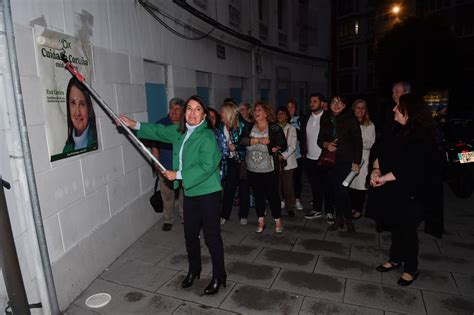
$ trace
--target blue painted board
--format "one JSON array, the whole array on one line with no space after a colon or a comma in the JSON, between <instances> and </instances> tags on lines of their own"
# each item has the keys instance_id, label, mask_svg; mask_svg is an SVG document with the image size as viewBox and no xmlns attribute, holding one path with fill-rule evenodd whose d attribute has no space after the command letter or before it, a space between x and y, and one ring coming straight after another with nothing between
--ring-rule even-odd
<instances>
[{"instance_id":1,"label":"blue painted board","mask_svg":"<svg viewBox=\"0 0 474 315\"><path fill-rule=\"evenodd\" d=\"M148 118L148 122L156 122L168 114L168 110L167 99L166 88L164 84L149 83L145 83Z\"/></svg>"}]
</instances>

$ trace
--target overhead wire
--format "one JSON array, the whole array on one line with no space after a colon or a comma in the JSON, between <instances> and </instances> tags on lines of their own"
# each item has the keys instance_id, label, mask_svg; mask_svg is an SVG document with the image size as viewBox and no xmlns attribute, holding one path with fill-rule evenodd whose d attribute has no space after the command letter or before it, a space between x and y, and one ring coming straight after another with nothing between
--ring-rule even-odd
<instances>
[{"instance_id":1,"label":"overhead wire","mask_svg":"<svg viewBox=\"0 0 474 315\"><path fill-rule=\"evenodd\" d=\"M192 37L181 33L175 30L170 26L155 13L155 11L164 16L168 18L171 18L162 12L155 6L148 2L149 1L138 0L138 3L156 20L164 27L169 31L179 37L189 40L201 40L206 38L210 36L210 34L215 30L214 26L209 32L205 33L202 32L198 30L194 29L192 31L196 33L200 33L203 35L196 37Z\"/></svg>"}]
</instances>

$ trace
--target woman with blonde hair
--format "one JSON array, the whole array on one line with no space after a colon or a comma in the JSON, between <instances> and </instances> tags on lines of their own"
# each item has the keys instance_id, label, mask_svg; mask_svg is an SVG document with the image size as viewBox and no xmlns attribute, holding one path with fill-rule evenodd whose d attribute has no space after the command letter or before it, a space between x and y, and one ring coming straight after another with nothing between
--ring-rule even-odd
<instances>
[{"instance_id":1,"label":"woman with blonde hair","mask_svg":"<svg viewBox=\"0 0 474 315\"><path fill-rule=\"evenodd\" d=\"M260 101L255 104L254 111L254 123L247 125L243 132L241 139L241 144L247 147L246 159L248 180L255 195L255 205L258 217L258 222L257 233L262 233L265 227L265 199L269 203L272 214L275 221L275 233L283 233L283 227L280 219L281 215L280 201L278 196L279 170L278 152L284 152L287 148L287 144L284 133L280 126L274 123L274 113L270 104L265 102Z\"/></svg>"},{"instance_id":2,"label":"woman with blonde hair","mask_svg":"<svg viewBox=\"0 0 474 315\"><path fill-rule=\"evenodd\" d=\"M376 134L374 125L370 120L366 101L362 99L358 99L352 103L352 111L360 124L362 139L362 159L366 162L361 166L359 174L355 177L350 186L350 192L352 208L352 215L354 220L359 219L362 215L362 211L366 197L367 188L366 181L368 170L370 151L375 141Z\"/></svg>"},{"instance_id":3,"label":"woman with blonde hair","mask_svg":"<svg viewBox=\"0 0 474 315\"><path fill-rule=\"evenodd\" d=\"M246 150L244 146L240 144L242 133L246 125L245 120L241 118L238 112L238 108L234 102L224 102L221 108L221 124L219 127L224 135L227 146L229 150L229 154L223 162L226 164L226 174L224 174L224 190L221 215L221 224L225 224L229 219L232 209L234 196L238 186L240 199L239 210L239 220L242 225L246 225L249 211L249 185L246 176L245 156ZM242 167L244 172L242 172Z\"/></svg>"}]
</instances>

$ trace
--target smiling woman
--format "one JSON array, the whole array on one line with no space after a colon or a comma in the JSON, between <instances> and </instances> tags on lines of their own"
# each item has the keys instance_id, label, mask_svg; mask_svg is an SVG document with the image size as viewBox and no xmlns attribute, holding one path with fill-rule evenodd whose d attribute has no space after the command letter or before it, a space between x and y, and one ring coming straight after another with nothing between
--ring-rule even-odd
<instances>
[{"instance_id":1,"label":"smiling woman","mask_svg":"<svg viewBox=\"0 0 474 315\"><path fill-rule=\"evenodd\" d=\"M166 126L159 124L140 123L122 115L120 117L126 126L136 130L138 137L173 144L173 168L163 172L164 177L173 183L176 190L181 182L184 192L183 208L184 212L184 231L189 264L189 271L182 283L182 288L188 288L192 286L195 279L199 279L202 271L200 241L200 231L203 230L205 242L211 256L213 271L211 283L204 290L204 295L210 295L218 293L220 286L226 286L226 280L227 276L225 270L223 245L220 230L220 207L221 187L219 171L219 166L221 155L212 126L208 119L208 109L203 99L196 95L191 97L186 101L185 112L179 126L175 124Z\"/></svg>"},{"instance_id":2,"label":"smiling woman","mask_svg":"<svg viewBox=\"0 0 474 315\"><path fill-rule=\"evenodd\" d=\"M95 121L95 115L91 98L86 88L74 77L69 82L66 93L67 115L68 136L62 153L69 153L78 150L84 149L93 146L97 146L97 133Z\"/></svg>"}]
</instances>

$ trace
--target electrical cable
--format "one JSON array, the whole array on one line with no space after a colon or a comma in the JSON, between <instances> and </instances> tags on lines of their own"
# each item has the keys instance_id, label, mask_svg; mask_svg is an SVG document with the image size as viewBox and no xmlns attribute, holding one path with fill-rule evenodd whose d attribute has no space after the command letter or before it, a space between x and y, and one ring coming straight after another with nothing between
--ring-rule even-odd
<instances>
[{"instance_id":1,"label":"electrical cable","mask_svg":"<svg viewBox=\"0 0 474 315\"><path fill-rule=\"evenodd\" d=\"M138 0L138 3L155 19L164 27L169 31L179 37L189 40L200 40L209 37L209 35L215 30L214 26L208 33L204 33L195 29L193 29L194 32L204 34L202 35L197 37L193 37L186 35L180 33L172 28L164 21L159 17L156 15L154 11L156 11L162 15L169 18L169 17L162 13L158 8L151 4L142 0Z\"/></svg>"},{"instance_id":2,"label":"electrical cable","mask_svg":"<svg viewBox=\"0 0 474 315\"><path fill-rule=\"evenodd\" d=\"M295 52L285 50L278 47L273 46L265 44L261 41L251 36L245 35L238 32L229 27L226 26L213 19L190 5L184 0L173 0L173 2L182 8L198 18L220 30L237 38L255 45L273 52L291 56L299 58L308 60L324 62L331 63L331 60L326 58L309 56Z\"/></svg>"}]
</instances>

